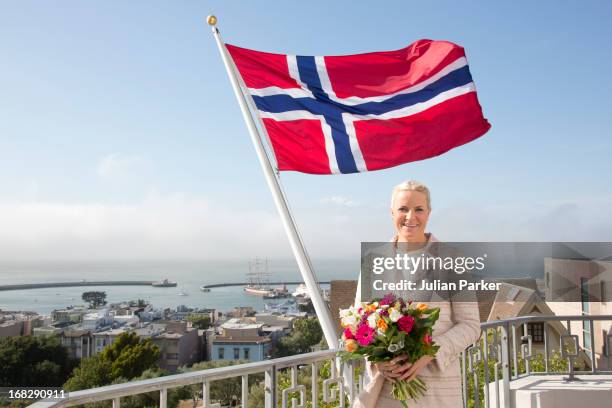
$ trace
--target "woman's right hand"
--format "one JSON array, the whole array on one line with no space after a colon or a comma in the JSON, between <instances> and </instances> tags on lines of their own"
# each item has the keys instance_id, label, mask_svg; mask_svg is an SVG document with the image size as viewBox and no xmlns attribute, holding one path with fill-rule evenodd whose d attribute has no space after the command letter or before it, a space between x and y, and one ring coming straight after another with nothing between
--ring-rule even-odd
<instances>
[{"instance_id":1,"label":"woman's right hand","mask_svg":"<svg viewBox=\"0 0 612 408\"><path fill-rule=\"evenodd\" d=\"M387 362L379 362L374 364L376 368L380 371L383 377L391 381L394 381L402 376L413 364L408 363L408 355L400 355Z\"/></svg>"}]
</instances>

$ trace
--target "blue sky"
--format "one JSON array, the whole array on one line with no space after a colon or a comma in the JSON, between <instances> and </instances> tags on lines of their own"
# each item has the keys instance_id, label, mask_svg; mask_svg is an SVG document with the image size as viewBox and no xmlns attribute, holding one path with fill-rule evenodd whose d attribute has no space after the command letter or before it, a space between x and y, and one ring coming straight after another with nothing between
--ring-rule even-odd
<instances>
[{"instance_id":1,"label":"blue sky","mask_svg":"<svg viewBox=\"0 0 612 408\"><path fill-rule=\"evenodd\" d=\"M390 1L381 6L371 2L315 1L301 4L277 1L135 2L19 2L0 2L0 259L231 258L255 255L274 257L290 257L285 237L205 18L211 12L217 15L224 40L240 46L273 52L309 55L335 55L401 48L420 38L445 39L464 45L484 112L493 127L483 138L436 158L367 174L336 176L318 176L284 173L281 179L313 258L356 257L360 241L386 240L392 233L388 208L389 192L396 183L415 178L431 186L434 209L429 228L443 240L608 241L612 239L611 127L612 55L610 47L612 7L609 2L518 2L494 5L490 2L426 2Z\"/></svg>"}]
</instances>

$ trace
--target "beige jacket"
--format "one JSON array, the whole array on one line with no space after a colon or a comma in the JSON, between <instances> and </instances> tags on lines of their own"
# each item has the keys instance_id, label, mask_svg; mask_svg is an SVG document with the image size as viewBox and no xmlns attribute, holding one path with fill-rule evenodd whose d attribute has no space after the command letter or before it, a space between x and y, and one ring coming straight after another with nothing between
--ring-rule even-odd
<instances>
[{"instance_id":1,"label":"beige jacket","mask_svg":"<svg viewBox=\"0 0 612 408\"><path fill-rule=\"evenodd\" d=\"M426 384L428 389L425 395L416 402L409 402L411 408L429 407L444 408L462 408L462 388L460 364L459 360L460 354L465 348L477 341L480 335L480 324L478 307L474 296L474 302L455 302L451 300L433 301L427 302L433 307L440 307L440 317L433 329L433 339L440 348L434 360L420 371L418 375ZM358 395L352 406L356 408L369 408L380 407L389 408L402 405L390 395L392 386L372 364L367 364L368 377L363 392ZM361 300L361 278L357 287L356 302ZM429 243L438 242L431 234ZM400 295L405 298L410 298L410 294L406 292Z\"/></svg>"}]
</instances>

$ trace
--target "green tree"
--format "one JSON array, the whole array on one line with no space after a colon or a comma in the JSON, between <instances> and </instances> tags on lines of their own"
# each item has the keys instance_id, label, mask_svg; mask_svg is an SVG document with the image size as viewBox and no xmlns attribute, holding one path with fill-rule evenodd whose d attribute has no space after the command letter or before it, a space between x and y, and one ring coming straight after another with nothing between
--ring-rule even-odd
<instances>
[{"instance_id":1,"label":"green tree","mask_svg":"<svg viewBox=\"0 0 612 408\"><path fill-rule=\"evenodd\" d=\"M68 376L72 368L72 364L68 357L68 351L60 342L57 336L45 336L41 337L25 336L18 336L0 339L0 385L7 387L23 386L56 387L61 385Z\"/></svg>"},{"instance_id":2,"label":"green tree","mask_svg":"<svg viewBox=\"0 0 612 408\"><path fill-rule=\"evenodd\" d=\"M111 377L114 379L120 377L130 379L140 375L146 370L155 366L160 354L158 347L154 345L150 339L141 339L133 332L120 334L117 340L103 350L101 354L101 359L111 362Z\"/></svg>"},{"instance_id":3,"label":"green tree","mask_svg":"<svg viewBox=\"0 0 612 408\"><path fill-rule=\"evenodd\" d=\"M90 308L96 308L102 306L106 304L106 292L100 291L89 291L82 294L82 300L89 303Z\"/></svg>"},{"instance_id":4,"label":"green tree","mask_svg":"<svg viewBox=\"0 0 612 408\"><path fill-rule=\"evenodd\" d=\"M274 356L277 357L281 357L298 354L307 353L311 351L311 347L315 346L320 343L323 336L322 330L318 320L315 318L302 318L294 321L292 333L288 336L284 337L278 342Z\"/></svg>"},{"instance_id":5,"label":"green tree","mask_svg":"<svg viewBox=\"0 0 612 408\"><path fill-rule=\"evenodd\" d=\"M69 380L64 385L65 389L71 391L107 385L120 379L130 380L143 374L146 370L154 368L160 353L158 348L148 339L140 339L134 332L121 334L114 343L106 347L102 352L82 361L80 366L76 368Z\"/></svg>"},{"instance_id":6,"label":"green tree","mask_svg":"<svg viewBox=\"0 0 612 408\"><path fill-rule=\"evenodd\" d=\"M211 320L209 316L194 315L190 315L187 317L187 321L191 322L193 327L201 330L205 330L209 328L211 325Z\"/></svg>"}]
</instances>

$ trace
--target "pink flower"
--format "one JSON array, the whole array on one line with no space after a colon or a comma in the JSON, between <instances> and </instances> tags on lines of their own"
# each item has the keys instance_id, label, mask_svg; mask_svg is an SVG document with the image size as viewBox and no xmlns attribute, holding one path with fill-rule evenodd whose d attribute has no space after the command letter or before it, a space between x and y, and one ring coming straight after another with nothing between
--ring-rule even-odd
<instances>
[{"instance_id":1,"label":"pink flower","mask_svg":"<svg viewBox=\"0 0 612 408\"><path fill-rule=\"evenodd\" d=\"M404 316L400 318L397 322L398 326L400 330L405 332L406 333L410 333L414 325L415 321L414 317L407 315L409 316Z\"/></svg>"},{"instance_id":2,"label":"pink flower","mask_svg":"<svg viewBox=\"0 0 612 408\"><path fill-rule=\"evenodd\" d=\"M432 342L432 338L429 333L426 333L423 338L423 342L427 345L430 345Z\"/></svg>"},{"instance_id":3,"label":"pink flower","mask_svg":"<svg viewBox=\"0 0 612 408\"><path fill-rule=\"evenodd\" d=\"M366 346L372 343L374 339L375 330L366 324L359 324L355 337L359 344L363 346Z\"/></svg>"},{"instance_id":4,"label":"pink flower","mask_svg":"<svg viewBox=\"0 0 612 408\"><path fill-rule=\"evenodd\" d=\"M346 327L344 331L344 335L345 339L353 339L355 338L350 328L348 327Z\"/></svg>"}]
</instances>

